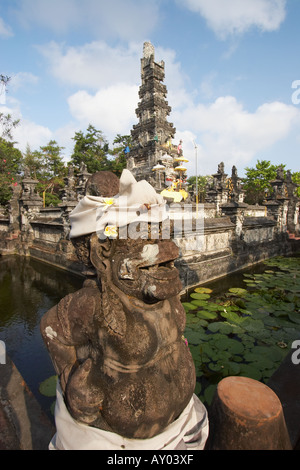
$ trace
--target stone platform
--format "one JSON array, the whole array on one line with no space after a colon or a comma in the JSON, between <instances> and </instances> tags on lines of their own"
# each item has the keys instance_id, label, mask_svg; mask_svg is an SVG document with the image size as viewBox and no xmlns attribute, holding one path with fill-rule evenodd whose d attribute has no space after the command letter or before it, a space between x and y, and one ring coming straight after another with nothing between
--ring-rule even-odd
<instances>
[{"instance_id":1,"label":"stone platform","mask_svg":"<svg viewBox=\"0 0 300 470\"><path fill-rule=\"evenodd\" d=\"M8 356L5 364L0 364L0 450L47 450L50 441L56 430L29 389L18 370Z\"/></svg>"}]
</instances>

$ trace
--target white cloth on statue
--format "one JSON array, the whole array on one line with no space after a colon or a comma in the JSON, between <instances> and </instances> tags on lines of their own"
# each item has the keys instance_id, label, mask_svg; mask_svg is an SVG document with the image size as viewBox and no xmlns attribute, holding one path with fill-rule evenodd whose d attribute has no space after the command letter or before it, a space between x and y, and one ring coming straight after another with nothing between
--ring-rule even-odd
<instances>
[{"instance_id":1,"label":"white cloth on statue","mask_svg":"<svg viewBox=\"0 0 300 470\"><path fill-rule=\"evenodd\" d=\"M71 225L70 238L78 237L84 235L96 232L102 235L107 226L123 227L132 223L145 222L161 222L167 219L168 215L164 198L160 195L156 193L155 189L145 180L137 182L129 170L124 169L120 178L120 188L119 193L113 197L86 196L81 199L69 216Z\"/></svg>"},{"instance_id":2,"label":"white cloth on statue","mask_svg":"<svg viewBox=\"0 0 300 470\"><path fill-rule=\"evenodd\" d=\"M66 407L60 386L58 383L56 394L55 418L56 428L56 433L48 446L50 450L128 450L132 451L139 450L203 450L208 436L209 426L206 408L194 393L189 403L178 418L172 423L161 433L149 439L129 439L117 434L92 427L79 423L73 419Z\"/></svg>"}]
</instances>

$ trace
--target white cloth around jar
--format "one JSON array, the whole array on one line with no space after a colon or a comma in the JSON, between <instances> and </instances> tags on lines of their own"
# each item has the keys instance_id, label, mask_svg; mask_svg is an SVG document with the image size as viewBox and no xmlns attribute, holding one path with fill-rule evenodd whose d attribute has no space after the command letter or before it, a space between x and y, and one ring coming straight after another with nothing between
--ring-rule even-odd
<instances>
[{"instance_id":1,"label":"white cloth around jar","mask_svg":"<svg viewBox=\"0 0 300 470\"><path fill-rule=\"evenodd\" d=\"M56 393L55 419L56 427L56 432L49 445L49 450L128 450L132 451L143 450L203 450L208 436L209 428L208 418L206 408L194 393L189 403L178 418L172 423L161 433L149 439L129 439L117 434L92 427L79 423L72 418L66 407L60 385L58 382Z\"/></svg>"}]
</instances>

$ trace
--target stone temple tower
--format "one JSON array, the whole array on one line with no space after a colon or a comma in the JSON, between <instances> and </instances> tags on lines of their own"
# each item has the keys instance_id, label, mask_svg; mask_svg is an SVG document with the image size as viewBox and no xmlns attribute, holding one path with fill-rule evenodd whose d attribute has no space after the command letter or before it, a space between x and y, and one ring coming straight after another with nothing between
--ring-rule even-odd
<instances>
[{"instance_id":1,"label":"stone temple tower","mask_svg":"<svg viewBox=\"0 0 300 470\"><path fill-rule=\"evenodd\" d=\"M167 116L171 113L171 108L166 100L167 93L167 89L163 82L165 77L164 60L156 64L154 46L148 42L144 42L143 57L141 60L141 79L142 83L139 90L139 95L140 101L136 110L136 114L140 122L134 126L131 132L132 142L131 152L127 154L127 168L133 173L137 180L145 179L151 182L153 179L153 167L164 160L164 156L171 153L171 140L174 136L176 131L172 123L167 122Z\"/></svg>"}]
</instances>

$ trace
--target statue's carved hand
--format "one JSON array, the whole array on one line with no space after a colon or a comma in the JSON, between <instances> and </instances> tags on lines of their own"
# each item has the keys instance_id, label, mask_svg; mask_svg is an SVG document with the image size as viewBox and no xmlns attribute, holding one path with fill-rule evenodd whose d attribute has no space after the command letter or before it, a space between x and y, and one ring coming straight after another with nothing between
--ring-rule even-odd
<instances>
[{"instance_id":1,"label":"statue's carved hand","mask_svg":"<svg viewBox=\"0 0 300 470\"><path fill-rule=\"evenodd\" d=\"M66 390L68 399L68 406L71 408L74 418L82 421L84 416L84 422L87 424L91 424L98 419L101 412L104 396L98 384L97 389L92 382L92 372L94 365L92 358L88 358L83 363L78 366L74 372L70 374Z\"/></svg>"}]
</instances>

